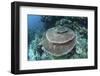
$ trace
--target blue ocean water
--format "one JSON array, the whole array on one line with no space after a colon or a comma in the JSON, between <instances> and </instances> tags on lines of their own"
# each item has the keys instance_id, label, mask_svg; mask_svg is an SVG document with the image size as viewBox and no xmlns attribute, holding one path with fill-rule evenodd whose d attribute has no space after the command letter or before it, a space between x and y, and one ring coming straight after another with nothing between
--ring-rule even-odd
<instances>
[{"instance_id":1,"label":"blue ocean water","mask_svg":"<svg viewBox=\"0 0 100 76\"><path fill-rule=\"evenodd\" d=\"M44 30L44 27L43 29L44 25L44 24L41 20L42 17L41 16L29 15L28 16L28 27L29 31L33 31L37 33L38 33Z\"/></svg>"}]
</instances>

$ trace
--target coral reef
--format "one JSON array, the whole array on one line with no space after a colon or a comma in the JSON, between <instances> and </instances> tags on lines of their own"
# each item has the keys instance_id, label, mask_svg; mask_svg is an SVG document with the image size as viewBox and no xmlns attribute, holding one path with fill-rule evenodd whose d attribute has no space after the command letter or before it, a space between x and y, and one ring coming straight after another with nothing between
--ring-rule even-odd
<instances>
[{"instance_id":1,"label":"coral reef","mask_svg":"<svg viewBox=\"0 0 100 76\"><path fill-rule=\"evenodd\" d=\"M28 47L28 60L32 61L33 60L46 60L61 59L77 59L84 58L88 58L88 43L87 45L88 41L88 35L87 35L88 33L87 28L88 30L87 24L88 20L87 22L87 17L69 17L71 16L66 17L60 16L62 17L56 16L42 16L42 20L41 21L45 23L45 26L44 27L46 30L52 27L56 26L56 27L60 25L61 26L65 26L73 30L76 35L76 45L72 52L69 53L65 55L57 57L58 56L54 56L42 50L46 50L44 49L43 49L40 43L42 39L43 35L45 32L41 32L41 34L39 34L35 33L34 35L34 39L31 39L31 40ZM31 33L30 34L31 36Z\"/></svg>"}]
</instances>

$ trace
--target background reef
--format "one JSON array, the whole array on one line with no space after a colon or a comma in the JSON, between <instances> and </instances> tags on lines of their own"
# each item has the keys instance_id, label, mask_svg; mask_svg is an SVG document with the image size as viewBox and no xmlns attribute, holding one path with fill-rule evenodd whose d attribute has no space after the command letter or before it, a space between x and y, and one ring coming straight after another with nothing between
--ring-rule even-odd
<instances>
[{"instance_id":1,"label":"background reef","mask_svg":"<svg viewBox=\"0 0 100 76\"><path fill-rule=\"evenodd\" d=\"M40 16L28 15L28 59L29 61L36 60L46 60L61 59L77 59L88 58L88 43L87 45L88 41L88 30L87 32L88 26L88 18L86 17L82 17L66 16ZM76 35L76 45L74 49L68 54L58 57L51 55L46 52L45 52L42 50L40 45L39 44L41 41L43 36L48 29L56 26L56 27L60 25L61 26L65 26L73 30Z\"/></svg>"}]
</instances>

